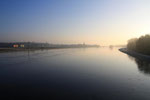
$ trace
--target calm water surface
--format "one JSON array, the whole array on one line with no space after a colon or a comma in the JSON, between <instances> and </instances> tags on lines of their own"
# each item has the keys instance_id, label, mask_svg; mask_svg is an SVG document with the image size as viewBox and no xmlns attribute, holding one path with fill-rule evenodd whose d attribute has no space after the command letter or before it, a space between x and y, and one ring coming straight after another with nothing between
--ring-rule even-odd
<instances>
[{"instance_id":1,"label":"calm water surface","mask_svg":"<svg viewBox=\"0 0 150 100\"><path fill-rule=\"evenodd\" d=\"M61 99L70 100L150 100L150 63L136 59L121 52L116 48L81 48L79 49L60 49L37 51L13 52L4 53L0 53L0 99L2 100L6 99L14 100L18 99L23 100L21 99L32 100L38 99L45 100L63 100Z\"/></svg>"}]
</instances>

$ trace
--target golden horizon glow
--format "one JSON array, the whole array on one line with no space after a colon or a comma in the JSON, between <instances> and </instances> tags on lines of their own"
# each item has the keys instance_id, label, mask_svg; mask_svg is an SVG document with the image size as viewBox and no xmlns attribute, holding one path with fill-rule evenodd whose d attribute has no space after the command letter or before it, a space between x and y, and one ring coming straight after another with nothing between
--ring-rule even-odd
<instances>
[{"instance_id":1,"label":"golden horizon glow","mask_svg":"<svg viewBox=\"0 0 150 100\"><path fill-rule=\"evenodd\" d=\"M14 3L7 5L2 5L5 7L13 6L11 7L15 9L8 9L4 10L1 6L3 16L0 21L4 22L0 30L0 42L12 42L16 41L21 42L31 41L38 42L42 42L57 43L61 44L65 43L69 44L84 43L88 44L111 45L115 45L126 44L128 39L141 36L150 33L150 12L149 14L150 8L150 1L146 0L112 0L100 1L102 0L92 1L77 0L72 2L68 1L68 2L62 1L64 2L49 1L45 2L39 1L40 2L28 1L24 1L28 3L21 6L19 6ZM23 3L21 1L17 1L18 5ZM30 3L34 3L34 5L29 5ZM39 5L41 6L39 9Z\"/></svg>"}]
</instances>

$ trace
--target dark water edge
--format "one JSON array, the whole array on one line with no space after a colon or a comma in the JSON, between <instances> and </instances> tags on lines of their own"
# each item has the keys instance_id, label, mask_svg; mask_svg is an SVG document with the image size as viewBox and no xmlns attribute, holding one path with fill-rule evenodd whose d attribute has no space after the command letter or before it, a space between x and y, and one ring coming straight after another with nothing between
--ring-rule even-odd
<instances>
[{"instance_id":1,"label":"dark water edge","mask_svg":"<svg viewBox=\"0 0 150 100\"><path fill-rule=\"evenodd\" d=\"M150 56L149 55L145 55L140 53L134 52L136 51L131 51L126 48L120 48L119 51L120 51L134 57L141 60L150 61Z\"/></svg>"},{"instance_id":2,"label":"dark water edge","mask_svg":"<svg viewBox=\"0 0 150 100\"><path fill-rule=\"evenodd\" d=\"M148 55L143 55L143 54L132 51L127 50L127 48L121 48L118 50L128 55L128 57L136 63L139 71L144 74L150 76L150 56Z\"/></svg>"}]
</instances>

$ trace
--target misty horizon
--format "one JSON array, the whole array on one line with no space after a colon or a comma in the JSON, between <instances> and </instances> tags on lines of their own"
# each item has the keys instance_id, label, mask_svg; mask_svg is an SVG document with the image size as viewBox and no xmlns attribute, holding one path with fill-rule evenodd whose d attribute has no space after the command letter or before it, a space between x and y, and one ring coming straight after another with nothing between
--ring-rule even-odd
<instances>
[{"instance_id":1,"label":"misty horizon","mask_svg":"<svg viewBox=\"0 0 150 100\"><path fill-rule=\"evenodd\" d=\"M0 42L26 42L30 41L41 42L69 44L75 44L84 42L88 44L111 45L127 44L127 40L133 37L138 37L142 35L146 34L150 32L149 25L150 27L150 23L149 19L150 15L148 12L150 9L149 5L150 1L145 0L139 1L141 0L128 0L124 1L108 0L102 1L104 0L93 0L95 1L87 0L75 0L63 1L59 0L55 1L51 0L28 0L24 1L16 0L10 1L12 0L4 0L0 2L0 12L1 14L0 19L1 23L0 28Z\"/></svg>"}]
</instances>

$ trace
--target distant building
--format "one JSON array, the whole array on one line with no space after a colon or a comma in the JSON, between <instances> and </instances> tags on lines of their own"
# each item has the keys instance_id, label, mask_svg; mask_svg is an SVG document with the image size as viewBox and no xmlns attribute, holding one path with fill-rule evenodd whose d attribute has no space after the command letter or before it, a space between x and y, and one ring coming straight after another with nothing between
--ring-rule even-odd
<instances>
[{"instance_id":1,"label":"distant building","mask_svg":"<svg viewBox=\"0 0 150 100\"><path fill-rule=\"evenodd\" d=\"M42 43L28 42L16 42L14 43L0 43L0 48L28 48L26 49L32 48L30 49L35 48L33 49L38 48L78 48L93 47L99 47L99 45L88 45L84 43L82 44L72 44L68 45L64 44L56 44Z\"/></svg>"},{"instance_id":2,"label":"distant building","mask_svg":"<svg viewBox=\"0 0 150 100\"><path fill-rule=\"evenodd\" d=\"M20 46L16 44L13 45L14 48L18 48Z\"/></svg>"},{"instance_id":3,"label":"distant building","mask_svg":"<svg viewBox=\"0 0 150 100\"><path fill-rule=\"evenodd\" d=\"M20 47L23 48L25 47L24 44L21 44Z\"/></svg>"},{"instance_id":4,"label":"distant building","mask_svg":"<svg viewBox=\"0 0 150 100\"><path fill-rule=\"evenodd\" d=\"M24 48L25 47L24 44L15 44L14 43L13 48Z\"/></svg>"}]
</instances>

